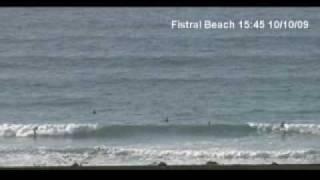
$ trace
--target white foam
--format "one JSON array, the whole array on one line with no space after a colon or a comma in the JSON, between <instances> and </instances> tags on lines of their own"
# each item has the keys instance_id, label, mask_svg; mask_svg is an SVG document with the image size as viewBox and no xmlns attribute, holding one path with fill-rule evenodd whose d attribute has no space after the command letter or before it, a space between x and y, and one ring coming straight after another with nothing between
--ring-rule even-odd
<instances>
[{"instance_id":1,"label":"white foam","mask_svg":"<svg viewBox=\"0 0 320 180\"><path fill-rule=\"evenodd\" d=\"M256 123L249 123L249 126L252 127L256 128L260 131L282 132L303 134L307 134L320 135L320 124L285 124L283 128L278 124L257 123Z\"/></svg>"},{"instance_id":2,"label":"white foam","mask_svg":"<svg viewBox=\"0 0 320 180\"><path fill-rule=\"evenodd\" d=\"M41 125L37 124L1 124L0 127L0 136L5 137L25 137L34 136L34 131L32 130L36 127L38 127L37 132L36 130L37 136L62 136L75 135L84 133L88 133L94 131L98 128L98 124L77 124L71 123L69 124L45 124Z\"/></svg>"},{"instance_id":3,"label":"white foam","mask_svg":"<svg viewBox=\"0 0 320 180\"><path fill-rule=\"evenodd\" d=\"M0 137L33 137L34 133L33 128L38 127L36 132L37 136L48 137L71 136L83 135L87 135L92 132L94 132L100 129L107 130L102 128L104 127L99 127L98 124L81 124L71 123L67 124L0 124ZM280 127L280 124L256 123L247 123L252 128L256 128L258 132L283 132L301 134L307 134L320 135L320 124L285 124L283 128ZM125 130L128 131L128 129Z\"/></svg>"},{"instance_id":4,"label":"white foam","mask_svg":"<svg viewBox=\"0 0 320 180\"><path fill-rule=\"evenodd\" d=\"M268 164L272 162L291 164L289 163L320 163L320 152L313 150L294 150L272 151L228 150L193 150L189 149L179 150L168 149L136 148L106 147L101 147L92 148L81 151L55 151L53 150L47 151L43 149L38 151L28 152L23 151L7 152L6 153L0 152L0 166L22 166L20 165L31 166L37 165L44 166L57 165L61 166L70 165L76 162L85 165L149 165L155 162L163 161L169 164L190 164L204 164L209 161L215 161L221 164Z\"/></svg>"}]
</instances>

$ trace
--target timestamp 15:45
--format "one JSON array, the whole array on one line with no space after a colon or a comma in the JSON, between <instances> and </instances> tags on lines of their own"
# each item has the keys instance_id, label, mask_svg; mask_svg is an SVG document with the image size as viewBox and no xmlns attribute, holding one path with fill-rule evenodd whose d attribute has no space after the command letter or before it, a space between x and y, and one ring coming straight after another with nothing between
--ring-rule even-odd
<instances>
[{"instance_id":1,"label":"timestamp 15:45","mask_svg":"<svg viewBox=\"0 0 320 180\"><path fill-rule=\"evenodd\" d=\"M240 29L267 29L265 28L272 29L308 29L309 27L309 21L305 20L267 20L269 21L263 20L252 20L254 21L248 20L240 20L238 23Z\"/></svg>"}]
</instances>

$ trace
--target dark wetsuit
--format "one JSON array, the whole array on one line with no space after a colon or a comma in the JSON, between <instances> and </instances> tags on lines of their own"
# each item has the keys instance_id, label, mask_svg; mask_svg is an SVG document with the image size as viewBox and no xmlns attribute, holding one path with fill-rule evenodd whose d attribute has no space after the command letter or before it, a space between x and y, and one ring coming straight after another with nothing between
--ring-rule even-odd
<instances>
[{"instance_id":1,"label":"dark wetsuit","mask_svg":"<svg viewBox=\"0 0 320 180\"><path fill-rule=\"evenodd\" d=\"M282 130L283 131L281 135L283 141L284 139L285 141L286 136L286 133L284 129L285 127L285 122L282 122L280 126L280 130Z\"/></svg>"},{"instance_id":2,"label":"dark wetsuit","mask_svg":"<svg viewBox=\"0 0 320 180\"><path fill-rule=\"evenodd\" d=\"M284 128L285 126L285 122L282 122L280 126L280 128Z\"/></svg>"},{"instance_id":3,"label":"dark wetsuit","mask_svg":"<svg viewBox=\"0 0 320 180\"><path fill-rule=\"evenodd\" d=\"M33 138L36 138L37 137L37 133L36 132L38 129L38 127L34 127L36 128L33 128L34 135Z\"/></svg>"}]
</instances>

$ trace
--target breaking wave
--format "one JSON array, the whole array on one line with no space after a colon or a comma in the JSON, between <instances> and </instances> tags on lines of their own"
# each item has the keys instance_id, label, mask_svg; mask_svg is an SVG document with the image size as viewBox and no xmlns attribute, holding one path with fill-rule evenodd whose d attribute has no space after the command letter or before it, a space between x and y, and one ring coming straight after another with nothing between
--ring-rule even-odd
<instances>
[{"instance_id":1,"label":"breaking wave","mask_svg":"<svg viewBox=\"0 0 320 180\"><path fill-rule=\"evenodd\" d=\"M207 136L230 137L256 135L270 133L304 134L320 135L320 125L316 124L285 124L283 128L278 124L255 123L239 124L213 124L209 126L203 125L116 125L104 126L96 124L77 124L72 123L68 124L0 124L0 137L34 137L34 130L37 126L36 135L40 137L125 137L140 136L148 134L148 135L163 136Z\"/></svg>"},{"instance_id":2,"label":"breaking wave","mask_svg":"<svg viewBox=\"0 0 320 180\"><path fill-rule=\"evenodd\" d=\"M294 134L305 134L320 135L320 124L285 124L284 127L282 127L278 124L257 123L256 123L248 123L249 126L253 128L255 128L260 132L282 132Z\"/></svg>"}]
</instances>

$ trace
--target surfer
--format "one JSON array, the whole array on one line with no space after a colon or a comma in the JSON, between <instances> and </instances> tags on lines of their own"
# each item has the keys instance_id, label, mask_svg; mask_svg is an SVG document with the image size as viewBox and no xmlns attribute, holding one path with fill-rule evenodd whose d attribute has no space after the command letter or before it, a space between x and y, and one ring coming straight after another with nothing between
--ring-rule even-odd
<instances>
[{"instance_id":1,"label":"surfer","mask_svg":"<svg viewBox=\"0 0 320 180\"><path fill-rule=\"evenodd\" d=\"M93 109L92 114L96 114L97 113L95 109L94 111Z\"/></svg>"},{"instance_id":2,"label":"surfer","mask_svg":"<svg viewBox=\"0 0 320 180\"><path fill-rule=\"evenodd\" d=\"M280 125L280 131L282 131L281 137L283 141L284 140L286 139L286 132L284 128L285 128L285 123L283 120Z\"/></svg>"},{"instance_id":3,"label":"surfer","mask_svg":"<svg viewBox=\"0 0 320 180\"><path fill-rule=\"evenodd\" d=\"M36 131L38 130L38 126L37 126L33 128L33 138L35 139L37 136L37 132Z\"/></svg>"},{"instance_id":4,"label":"surfer","mask_svg":"<svg viewBox=\"0 0 320 180\"><path fill-rule=\"evenodd\" d=\"M285 128L285 122L283 120L280 125L280 128Z\"/></svg>"},{"instance_id":5,"label":"surfer","mask_svg":"<svg viewBox=\"0 0 320 180\"><path fill-rule=\"evenodd\" d=\"M168 123L169 121L168 117L166 117L165 122Z\"/></svg>"}]
</instances>

